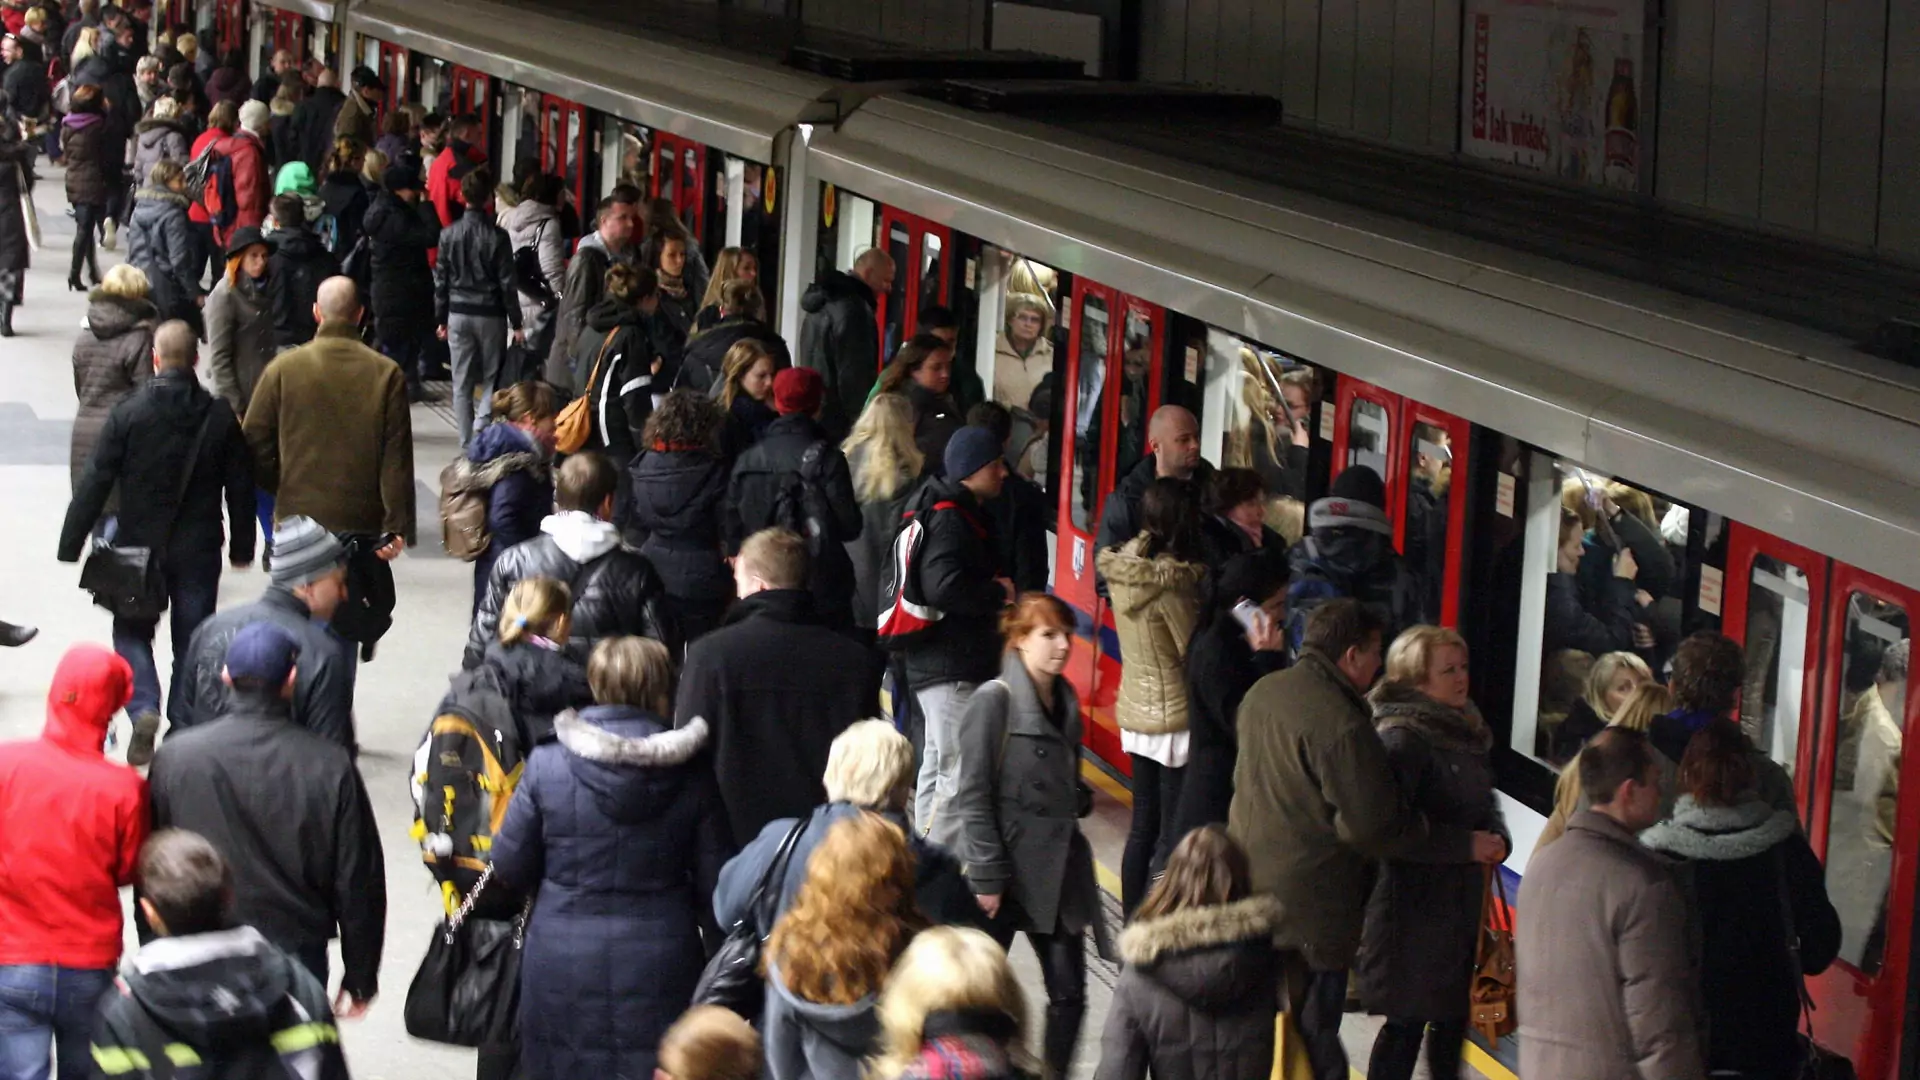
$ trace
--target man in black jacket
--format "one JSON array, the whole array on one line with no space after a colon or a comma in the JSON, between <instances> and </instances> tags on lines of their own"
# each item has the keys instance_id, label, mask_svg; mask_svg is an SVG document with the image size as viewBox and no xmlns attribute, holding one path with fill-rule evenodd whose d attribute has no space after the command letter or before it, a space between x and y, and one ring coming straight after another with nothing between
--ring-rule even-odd
<instances>
[{"instance_id":1,"label":"man in black jacket","mask_svg":"<svg viewBox=\"0 0 1920 1080\"><path fill-rule=\"evenodd\" d=\"M334 147L333 135L336 117L347 96L338 88L338 76L331 68L322 70L315 88L296 106L291 122L300 157L316 175L323 175L326 158Z\"/></svg>"},{"instance_id":2,"label":"man in black jacket","mask_svg":"<svg viewBox=\"0 0 1920 1080\"><path fill-rule=\"evenodd\" d=\"M418 168L410 163L391 164L383 180L384 190L373 200L362 222L369 247L370 296L377 344L384 355L395 361L406 375L411 401L422 401L422 383L435 330L433 315L435 284L428 254L438 242L439 231L419 212L422 183Z\"/></svg>"},{"instance_id":3,"label":"man in black jacket","mask_svg":"<svg viewBox=\"0 0 1920 1080\"><path fill-rule=\"evenodd\" d=\"M1044 591L1048 585L1048 531L1052 517L1044 491L1038 485L1014 471L1010 465L1000 497L988 501L983 509L991 521L999 564L1017 592ZM982 401L967 411L967 426L985 428L1005 450L1013 435L1012 415L1004 405L993 401Z\"/></svg>"},{"instance_id":4,"label":"man in black jacket","mask_svg":"<svg viewBox=\"0 0 1920 1080\"><path fill-rule=\"evenodd\" d=\"M891 291L896 272L894 261L886 251L874 247L857 256L851 274L831 270L807 288L800 303L806 313L801 330L798 365L820 372L827 385L827 400L822 417L823 425L836 441L843 440L862 411L880 367L880 345L876 322L877 300Z\"/></svg>"},{"instance_id":5,"label":"man in black jacket","mask_svg":"<svg viewBox=\"0 0 1920 1080\"><path fill-rule=\"evenodd\" d=\"M213 723L170 736L155 757L148 780L154 830L180 827L206 837L234 868L233 913L236 922L254 927L269 941L297 957L324 986L328 976L327 943L338 933L343 963L340 1016L360 1017L377 992L386 905L383 852L368 797L351 756L341 746L294 723L292 712L298 665L307 654L280 626L255 622L236 633L227 651L222 678L232 691L227 711Z\"/></svg>"},{"instance_id":6,"label":"man in black jacket","mask_svg":"<svg viewBox=\"0 0 1920 1080\"><path fill-rule=\"evenodd\" d=\"M830 628L852 630L853 564L843 545L859 537L864 524L844 453L816 419L823 407L824 385L818 371L791 367L775 376L773 397L778 416L761 440L739 456L732 473L726 517L727 551L736 553L748 535L769 527L789 528L807 538L810 558L809 587L814 597L816 613Z\"/></svg>"},{"instance_id":7,"label":"man in black jacket","mask_svg":"<svg viewBox=\"0 0 1920 1080\"><path fill-rule=\"evenodd\" d=\"M252 456L228 403L208 393L194 376L197 340L188 324L175 319L156 329L153 356L155 376L111 411L67 512L57 555L62 562L77 562L116 485L121 493L113 542L120 547L150 547L167 583L174 660L172 698L179 701L190 638L216 608L221 565L223 491L228 520L238 524L228 546L228 558L235 569L250 566L254 553ZM126 710L135 723L127 758L135 765L149 762L160 721L161 693L152 647L158 621L114 618L113 646L134 670L135 690Z\"/></svg>"},{"instance_id":8,"label":"man in black jacket","mask_svg":"<svg viewBox=\"0 0 1920 1080\"><path fill-rule=\"evenodd\" d=\"M307 225L304 204L298 195L288 193L274 196L270 204L274 227L269 237L273 249L269 262L269 289L275 323L275 349L282 352L309 343L317 330L315 307L321 282L340 275L340 263Z\"/></svg>"},{"instance_id":9,"label":"man in black jacket","mask_svg":"<svg viewBox=\"0 0 1920 1080\"><path fill-rule=\"evenodd\" d=\"M545 380L570 393L582 392L590 372L575 370L574 357L587 315L604 297L606 272L615 262L633 263L642 228L637 195L617 190L598 205L595 232L581 239L568 267L556 317L553 343L546 359Z\"/></svg>"},{"instance_id":10,"label":"man in black jacket","mask_svg":"<svg viewBox=\"0 0 1920 1080\"><path fill-rule=\"evenodd\" d=\"M542 522L541 535L505 550L495 562L481 603L475 615L462 665L469 670L481 664L487 644L495 640L503 604L515 585L523 579L546 576L568 584L572 590L571 629L567 651L583 664L601 638L635 635L657 639L677 658L681 650L680 634L666 604L664 585L648 558L623 543L618 528L611 522L615 494L622 474L607 458L594 452L570 456L555 473L555 513Z\"/></svg>"},{"instance_id":11,"label":"man in black jacket","mask_svg":"<svg viewBox=\"0 0 1920 1080\"><path fill-rule=\"evenodd\" d=\"M878 653L827 627L816 615L814 599L806 587L809 561L804 539L785 529L765 529L746 539L733 565L738 598L722 627L697 640L688 650L675 713L676 725L702 716L711 730L710 756L735 842L755 838L769 821L805 815L826 799L821 780L833 739L855 720L876 715L882 666Z\"/></svg>"},{"instance_id":12,"label":"man in black jacket","mask_svg":"<svg viewBox=\"0 0 1920 1080\"><path fill-rule=\"evenodd\" d=\"M999 675L1002 649L998 621L1001 610L1014 596L1013 584L1002 575L983 504L1000 496L1007 472L1000 445L985 428L965 427L949 440L945 456L946 476L929 481L910 512L924 520L924 533L914 569L922 602L944 614L903 657L905 674L924 727L922 762L916 790L914 820L922 825L933 821L953 793L959 762L954 749L955 730L976 686Z\"/></svg>"},{"instance_id":13,"label":"man in black jacket","mask_svg":"<svg viewBox=\"0 0 1920 1080\"><path fill-rule=\"evenodd\" d=\"M1149 419L1147 438L1148 454L1120 482L1107 498L1096 540L1096 552L1119 546L1134 538L1140 530L1140 503L1147 489L1156 478L1167 477L1192 481L1195 491L1204 491L1212 478L1213 467L1201 457L1198 421L1190 411L1178 405L1162 405ZM1104 578L1096 578L1102 596L1106 591Z\"/></svg>"},{"instance_id":14,"label":"man in black jacket","mask_svg":"<svg viewBox=\"0 0 1920 1080\"><path fill-rule=\"evenodd\" d=\"M168 715L174 732L211 723L230 708L230 691L222 679L222 667L230 643L243 628L262 621L276 625L298 644L302 659L293 689L292 718L299 725L351 751L355 748L352 708L355 672L350 645L325 627L347 596L345 549L335 537L312 519L296 515L281 519L276 526L270 585L259 601L213 615L202 624L187 647Z\"/></svg>"},{"instance_id":15,"label":"man in black jacket","mask_svg":"<svg viewBox=\"0 0 1920 1080\"><path fill-rule=\"evenodd\" d=\"M465 208L460 219L441 231L434 271L436 318L439 338L449 343L452 358L454 419L464 449L474 432L474 392L476 387L490 400L503 366L509 325L514 345L524 343L512 245L506 232L496 223L491 209L492 179L489 170L477 167L460 180Z\"/></svg>"}]
</instances>

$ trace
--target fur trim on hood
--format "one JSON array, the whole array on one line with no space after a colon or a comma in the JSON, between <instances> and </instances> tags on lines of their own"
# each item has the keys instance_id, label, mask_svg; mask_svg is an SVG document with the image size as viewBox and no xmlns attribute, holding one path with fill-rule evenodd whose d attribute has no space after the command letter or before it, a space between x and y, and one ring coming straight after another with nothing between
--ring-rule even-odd
<instances>
[{"instance_id":1,"label":"fur trim on hood","mask_svg":"<svg viewBox=\"0 0 1920 1080\"><path fill-rule=\"evenodd\" d=\"M1126 962L1138 966L1150 966L1166 956L1270 937L1282 914L1281 904L1271 896L1257 895L1236 902L1184 909L1160 918L1136 921L1123 932L1120 939L1121 956Z\"/></svg>"},{"instance_id":2,"label":"fur trim on hood","mask_svg":"<svg viewBox=\"0 0 1920 1080\"><path fill-rule=\"evenodd\" d=\"M682 765L692 759L707 743L709 728L703 718L694 717L685 726L638 738L623 737L582 719L578 711L569 709L555 717L554 726L556 738L565 749L583 759L609 765L650 768Z\"/></svg>"},{"instance_id":3,"label":"fur trim on hood","mask_svg":"<svg viewBox=\"0 0 1920 1080\"><path fill-rule=\"evenodd\" d=\"M1414 688L1392 683L1381 683L1368 695L1378 732L1401 728L1413 730L1439 749L1486 754L1492 747L1492 734L1475 706L1470 703L1464 711L1444 705Z\"/></svg>"},{"instance_id":4,"label":"fur trim on hood","mask_svg":"<svg viewBox=\"0 0 1920 1080\"><path fill-rule=\"evenodd\" d=\"M186 195L167 188L144 186L135 191L135 204L142 202L165 202L172 203L184 209L190 206L190 201Z\"/></svg>"},{"instance_id":5,"label":"fur trim on hood","mask_svg":"<svg viewBox=\"0 0 1920 1080\"><path fill-rule=\"evenodd\" d=\"M1671 818L1642 832L1639 839L1647 848L1683 858L1713 861L1734 861L1759 855L1792 835L1799 828L1796 816L1755 799L1732 807L1706 807L1698 805L1691 796L1682 795L1676 803Z\"/></svg>"},{"instance_id":6,"label":"fur trim on hood","mask_svg":"<svg viewBox=\"0 0 1920 1080\"><path fill-rule=\"evenodd\" d=\"M1097 570L1106 578L1116 612L1131 613L1146 607L1168 590L1196 590L1204 580L1207 572L1203 563L1181 561L1165 553L1149 559L1143 555L1148 539L1143 535L1135 537L1119 547L1100 552L1096 560Z\"/></svg>"}]
</instances>

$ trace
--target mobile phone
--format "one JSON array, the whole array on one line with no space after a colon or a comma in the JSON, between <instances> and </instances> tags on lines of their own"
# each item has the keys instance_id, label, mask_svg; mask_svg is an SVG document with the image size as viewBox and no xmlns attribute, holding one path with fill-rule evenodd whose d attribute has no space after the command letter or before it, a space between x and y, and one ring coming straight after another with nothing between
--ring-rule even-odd
<instances>
[{"instance_id":1,"label":"mobile phone","mask_svg":"<svg viewBox=\"0 0 1920 1080\"><path fill-rule=\"evenodd\" d=\"M1243 597L1231 610L1232 615L1243 627L1250 634L1256 631L1264 613L1259 605Z\"/></svg>"}]
</instances>

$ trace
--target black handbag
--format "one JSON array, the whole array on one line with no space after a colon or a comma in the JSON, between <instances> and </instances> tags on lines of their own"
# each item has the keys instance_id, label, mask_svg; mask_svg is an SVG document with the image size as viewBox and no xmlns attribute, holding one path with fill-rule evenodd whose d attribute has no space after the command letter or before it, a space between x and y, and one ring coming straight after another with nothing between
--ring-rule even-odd
<instances>
[{"instance_id":1,"label":"black handbag","mask_svg":"<svg viewBox=\"0 0 1920 1080\"><path fill-rule=\"evenodd\" d=\"M724 1007L751 1021L758 1016L764 999L760 960L766 938L758 928L763 925L772 930L793 849L810 823L810 817L801 817L789 831L757 884L740 919L736 921L704 968L691 999L693 1005L711 1004Z\"/></svg>"},{"instance_id":2,"label":"black handbag","mask_svg":"<svg viewBox=\"0 0 1920 1080\"><path fill-rule=\"evenodd\" d=\"M1776 847L1777 888L1792 977L1800 999L1803 1029L1795 1032L1801 1058L1797 1070L1789 1074L1796 1080L1857 1080L1857 1074L1851 1059L1821 1046L1811 1038L1813 1003L1805 983L1805 977L1800 958L1799 938L1793 913L1785 857Z\"/></svg>"},{"instance_id":3,"label":"black handbag","mask_svg":"<svg viewBox=\"0 0 1920 1080\"><path fill-rule=\"evenodd\" d=\"M157 621L168 607L168 587L162 568L155 561L156 552L163 556L169 545L205 435L213 414L210 408L196 432L176 487L174 513L167 524L158 547L119 546L96 537L81 572L79 587L91 593L97 605L109 611L117 618L133 621Z\"/></svg>"},{"instance_id":4,"label":"black handbag","mask_svg":"<svg viewBox=\"0 0 1920 1080\"><path fill-rule=\"evenodd\" d=\"M532 901L511 922L467 917L494 871L490 863L460 907L439 926L409 987L404 1006L404 1026L410 1036L434 1042L467 1047L508 1044L516 1041L520 975L525 927Z\"/></svg>"}]
</instances>

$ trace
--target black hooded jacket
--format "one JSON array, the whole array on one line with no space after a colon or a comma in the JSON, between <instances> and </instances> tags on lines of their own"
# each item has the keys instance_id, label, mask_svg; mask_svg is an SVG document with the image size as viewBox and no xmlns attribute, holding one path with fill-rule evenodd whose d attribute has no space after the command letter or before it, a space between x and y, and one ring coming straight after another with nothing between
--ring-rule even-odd
<instances>
[{"instance_id":1,"label":"black hooded jacket","mask_svg":"<svg viewBox=\"0 0 1920 1080\"><path fill-rule=\"evenodd\" d=\"M728 463L704 451L651 449L640 454L631 464L630 524L648 534L640 549L656 567L668 594L676 599L724 603L731 595L734 582L722 556L723 506L728 491Z\"/></svg>"},{"instance_id":2,"label":"black hooded jacket","mask_svg":"<svg viewBox=\"0 0 1920 1080\"><path fill-rule=\"evenodd\" d=\"M296 1076L312 1080L347 1080L348 1072L325 987L295 959L270 943L250 926L148 942L134 958L119 987L101 1000L91 1039L97 1074L144 1080L173 1074L152 1066L154 1046L183 1046L198 1059L194 1074L230 1080L281 1080Z\"/></svg>"},{"instance_id":3,"label":"black hooded jacket","mask_svg":"<svg viewBox=\"0 0 1920 1080\"><path fill-rule=\"evenodd\" d=\"M364 233L364 220L373 198L371 191L358 174L350 171L337 171L327 174L318 191L325 213L332 216L335 228L335 238L332 250L335 257L344 261Z\"/></svg>"},{"instance_id":4,"label":"black hooded jacket","mask_svg":"<svg viewBox=\"0 0 1920 1080\"><path fill-rule=\"evenodd\" d=\"M576 345L575 369L591 382L586 391L591 403L592 428L587 448L601 450L618 466L631 462L642 445L645 425L651 415L655 373L652 367L660 355L649 314L632 305L608 296L589 310Z\"/></svg>"},{"instance_id":5,"label":"black hooded jacket","mask_svg":"<svg viewBox=\"0 0 1920 1080\"><path fill-rule=\"evenodd\" d=\"M388 192L381 192L372 202L362 222L370 241L371 271L371 309L377 319L405 318L431 328L434 299L434 283L427 255L438 241L438 230L427 223L415 206Z\"/></svg>"},{"instance_id":6,"label":"black hooded jacket","mask_svg":"<svg viewBox=\"0 0 1920 1080\"><path fill-rule=\"evenodd\" d=\"M340 274L339 260L327 250L317 235L304 227L278 230L269 236L274 250L270 258L269 290L275 322L275 345L283 349L305 345L312 340L317 330L314 308L321 282Z\"/></svg>"},{"instance_id":7,"label":"black hooded jacket","mask_svg":"<svg viewBox=\"0 0 1920 1080\"><path fill-rule=\"evenodd\" d=\"M860 537L864 523L846 458L821 425L806 415L792 414L773 421L760 441L741 454L733 466L727 503L726 541L729 554L737 553L746 538L760 529L787 523L776 520L783 490L791 493L810 447L823 447L811 477L825 503L827 532L809 569L809 580L820 617L833 627L851 626L854 569L844 544Z\"/></svg>"},{"instance_id":8,"label":"black hooded jacket","mask_svg":"<svg viewBox=\"0 0 1920 1080\"><path fill-rule=\"evenodd\" d=\"M547 648L529 641L507 646L495 640L486 647L483 664L498 674L513 716L519 727L518 734L523 752L530 753L535 746L553 739L553 717L568 710L584 708L594 703L583 663L561 650Z\"/></svg>"},{"instance_id":9,"label":"black hooded jacket","mask_svg":"<svg viewBox=\"0 0 1920 1080\"><path fill-rule=\"evenodd\" d=\"M827 387L822 422L836 440L843 439L864 408L866 397L879 371L879 345L874 292L864 281L838 270L830 271L806 289L800 302L805 315L802 325L798 365L820 371Z\"/></svg>"},{"instance_id":10,"label":"black hooded jacket","mask_svg":"<svg viewBox=\"0 0 1920 1080\"><path fill-rule=\"evenodd\" d=\"M679 364L668 379L668 389L693 389L707 394L715 391L723 374L723 365L726 354L739 340L750 339L760 342L772 353L776 372L792 366L792 360L786 343L774 329L764 322L736 316L719 322L688 341L681 352Z\"/></svg>"}]
</instances>

